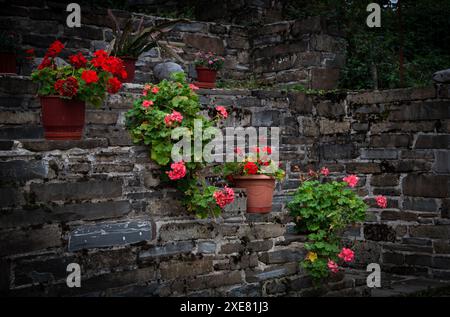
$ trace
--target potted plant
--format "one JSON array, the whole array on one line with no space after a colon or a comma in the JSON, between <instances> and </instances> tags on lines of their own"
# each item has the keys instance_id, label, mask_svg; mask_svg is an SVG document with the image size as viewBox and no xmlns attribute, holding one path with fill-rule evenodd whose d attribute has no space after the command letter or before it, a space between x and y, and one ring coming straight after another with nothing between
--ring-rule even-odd
<instances>
[{"instance_id":1,"label":"potted plant","mask_svg":"<svg viewBox=\"0 0 450 317\"><path fill-rule=\"evenodd\" d=\"M301 175L301 186L294 192L292 200L286 205L293 219L298 233L307 234L308 241L304 245L308 252L301 264L317 284L322 281L340 272L343 265L354 261L355 255L353 250L348 246L341 245L341 235L346 228L358 222L364 221L367 207L366 203L352 189L357 185L359 178L355 175L346 176L340 181L335 180L327 181L325 177L329 176L329 170L325 167L317 171L309 170L308 175ZM386 209L387 199L380 195L375 199L378 206Z\"/></svg>"},{"instance_id":2,"label":"potted plant","mask_svg":"<svg viewBox=\"0 0 450 317\"><path fill-rule=\"evenodd\" d=\"M284 179L285 173L274 160L270 158L272 151L271 147L266 146L261 149L257 147L251 150L251 153L240 162L229 162L218 168L217 171L221 172L225 177L229 181L237 188L245 188L247 195L247 212L252 213L269 213L272 209L273 192L275 187L275 181ZM241 148L236 148L235 153L242 158L243 152Z\"/></svg>"},{"instance_id":3,"label":"potted plant","mask_svg":"<svg viewBox=\"0 0 450 317\"><path fill-rule=\"evenodd\" d=\"M100 106L108 93L118 93L122 83L117 79L126 76L122 60L116 57L110 56L103 50L97 50L89 60L80 53L68 57L70 65L57 66L56 59L65 46L57 39L48 49L40 64L31 76L33 81L39 83L38 93L42 108L42 119L45 138L49 140L74 139L81 140L85 118L85 102L94 106Z\"/></svg>"},{"instance_id":4,"label":"potted plant","mask_svg":"<svg viewBox=\"0 0 450 317\"><path fill-rule=\"evenodd\" d=\"M17 74L17 52L18 48L17 46L18 40L16 34L11 32L0 32L0 74Z\"/></svg>"},{"instance_id":5,"label":"potted plant","mask_svg":"<svg viewBox=\"0 0 450 317\"><path fill-rule=\"evenodd\" d=\"M224 58L211 52L199 52L196 59L195 64L197 75L197 80L195 83L198 87L203 88L213 88L216 86L216 82L217 72L223 67L224 63Z\"/></svg>"},{"instance_id":6,"label":"potted plant","mask_svg":"<svg viewBox=\"0 0 450 317\"><path fill-rule=\"evenodd\" d=\"M227 111L223 108L219 109L214 119L209 119L202 115L198 95L194 92L199 88L194 85L187 83L184 72L177 72L172 74L172 80L163 79L158 85L150 84L145 84L141 96L134 101L133 106L126 114L126 127L130 132L133 142L137 144L148 145L150 149L150 158L161 167L161 179L168 185L179 189L183 197L182 201L188 212L194 213L200 218L219 215L222 209L234 201L234 192L231 188L225 187L219 188L210 184L202 172L206 165L205 160L196 160L197 151L189 151L178 157L174 157L174 150L179 142L176 136L189 139L193 135L196 124L200 121L203 129L208 130L214 129L214 123L227 117ZM212 141L212 137L202 137L203 146Z\"/></svg>"},{"instance_id":7,"label":"potted plant","mask_svg":"<svg viewBox=\"0 0 450 317\"><path fill-rule=\"evenodd\" d=\"M118 21L109 8L108 14L114 23L113 26L114 38L110 44L111 55L117 56L123 60L127 74L127 77L122 80L122 82L133 82L135 75L135 65L138 58L142 53L146 52L155 47L160 46L167 52L176 58L182 61L182 60L176 53L163 43L159 42L163 35L173 29L177 23L185 21L181 19L177 20L172 20L152 27L144 28L143 25L143 16L140 20L137 29L134 31L134 27L137 21L134 17L130 17L126 22L123 30L120 29Z\"/></svg>"}]
</instances>

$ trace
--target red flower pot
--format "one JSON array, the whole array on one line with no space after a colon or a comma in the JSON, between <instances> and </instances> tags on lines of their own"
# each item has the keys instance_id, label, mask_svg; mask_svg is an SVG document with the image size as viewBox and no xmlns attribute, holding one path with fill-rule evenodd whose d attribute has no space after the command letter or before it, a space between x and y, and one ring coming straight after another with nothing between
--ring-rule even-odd
<instances>
[{"instance_id":1,"label":"red flower pot","mask_svg":"<svg viewBox=\"0 0 450 317\"><path fill-rule=\"evenodd\" d=\"M204 67L197 66L196 68L197 76L197 80L195 83L198 87L203 88L213 88L217 85L215 85L216 81L217 71Z\"/></svg>"},{"instance_id":2,"label":"red flower pot","mask_svg":"<svg viewBox=\"0 0 450 317\"><path fill-rule=\"evenodd\" d=\"M125 79L120 79L122 83L131 83L134 81L135 73L135 65L137 60L136 58L126 57L119 57L123 60L125 68L127 74L127 78Z\"/></svg>"},{"instance_id":3,"label":"red flower pot","mask_svg":"<svg viewBox=\"0 0 450 317\"><path fill-rule=\"evenodd\" d=\"M0 52L0 73L5 74L16 74L17 70L16 69L16 63L17 55L14 53L12 53Z\"/></svg>"},{"instance_id":4,"label":"red flower pot","mask_svg":"<svg viewBox=\"0 0 450 317\"><path fill-rule=\"evenodd\" d=\"M247 193L247 213L269 213L272 209L273 192L275 187L275 178L265 175L248 175L246 176L233 176L233 180L236 188L245 188Z\"/></svg>"},{"instance_id":5,"label":"red flower pot","mask_svg":"<svg viewBox=\"0 0 450 317\"><path fill-rule=\"evenodd\" d=\"M79 100L67 99L61 98L57 96L42 96L40 100L42 108L42 121L44 129L44 135L46 140L81 140L85 121L85 103Z\"/></svg>"}]
</instances>

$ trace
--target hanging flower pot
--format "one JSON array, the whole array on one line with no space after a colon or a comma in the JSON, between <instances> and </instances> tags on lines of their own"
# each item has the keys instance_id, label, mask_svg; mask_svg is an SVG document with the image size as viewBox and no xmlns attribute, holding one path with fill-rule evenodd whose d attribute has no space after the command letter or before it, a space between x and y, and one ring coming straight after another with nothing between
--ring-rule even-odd
<instances>
[{"instance_id":1,"label":"hanging flower pot","mask_svg":"<svg viewBox=\"0 0 450 317\"><path fill-rule=\"evenodd\" d=\"M44 129L44 137L48 140L80 140L82 137L83 129L85 122L85 103L82 101L71 99L60 98L59 96L42 96L40 99L42 110L42 122Z\"/></svg>"},{"instance_id":2,"label":"hanging flower pot","mask_svg":"<svg viewBox=\"0 0 450 317\"><path fill-rule=\"evenodd\" d=\"M85 116L85 104L101 107L108 93L114 94L118 92L121 87L120 79L125 71L122 60L116 57L110 56L107 52L100 50L94 52L93 57L89 60L80 53L69 56L70 66L58 67L55 60L64 48L64 44L57 40L50 45L40 65L31 75L33 81L39 83L38 93L42 108L42 120L45 138L49 140L78 140L82 138Z\"/></svg>"},{"instance_id":3,"label":"hanging flower pot","mask_svg":"<svg viewBox=\"0 0 450 317\"><path fill-rule=\"evenodd\" d=\"M272 206L273 194L275 186L275 178L270 176L264 175L247 175L245 176L233 176L233 180L236 188L242 188L246 189L247 195L247 212L252 213L262 213L260 214L268 213L272 211Z\"/></svg>"},{"instance_id":4,"label":"hanging flower pot","mask_svg":"<svg viewBox=\"0 0 450 317\"><path fill-rule=\"evenodd\" d=\"M273 194L275 187L275 181L284 179L285 173L276 161L272 160L272 148L268 146L264 146L263 148L255 147L251 149L251 153L245 156L243 149L236 147L234 150L239 160L232 162L228 162L222 167L215 168L217 172L222 172L226 180L236 188L242 188L246 189L247 197L247 212L252 213L269 213L272 209Z\"/></svg>"},{"instance_id":5,"label":"hanging flower pot","mask_svg":"<svg viewBox=\"0 0 450 317\"><path fill-rule=\"evenodd\" d=\"M197 76L197 82L195 83L198 87L203 88L214 88L216 87L216 83L217 71L206 67L197 66L196 68Z\"/></svg>"},{"instance_id":6,"label":"hanging flower pot","mask_svg":"<svg viewBox=\"0 0 450 317\"><path fill-rule=\"evenodd\" d=\"M127 74L126 78L122 78L121 81L123 83L131 83L134 81L135 75L135 71L136 67L135 66L137 59L138 58L126 57L120 57L123 61L124 66Z\"/></svg>"},{"instance_id":7,"label":"hanging flower pot","mask_svg":"<svg viewBox=\"0 0 450 317\"><path fill-rule=\"evenodd\" d=\"M0 73L3 74L16 74L17 72L16 67L16 63L17 57L16 53L2 52L0 52Z\"/></svg>"},{"instance_id":8,"label":"hanging flower pot","mask_svg":"<svg viewBox=\"0 0 450 317\"><path fill-rule=\"evenodd\" d=\"M206 53L202 52L196 53L197 57L195 63L197 75L197 80L194 84L201 88L216 88L216 82L217 72L223 67L224 63L224 58L215 54L211 52Z\"/></svg>"}]
</instances>

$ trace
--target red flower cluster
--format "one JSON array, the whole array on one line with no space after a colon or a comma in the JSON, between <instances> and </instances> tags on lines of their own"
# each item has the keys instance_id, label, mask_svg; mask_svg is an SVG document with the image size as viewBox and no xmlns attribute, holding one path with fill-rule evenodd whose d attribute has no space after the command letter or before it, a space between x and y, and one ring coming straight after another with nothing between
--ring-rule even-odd
<instances>
[{"instance_id":1,"label":"red flower cluster","mask_svg":"<svg viewBox=\"0 0 450 317\"><path fill-rule=\"evenodd\" d=\"M258 170L258 166L253 162L247 162L244 166L244 171L249 175L253 175L257 174Z\"/></svg>"},{"instance_id":2,"label":"red flower cluster","mask_svg":"<svg viewBox=\"0 0 450 317\"><path fill-rule=\"evenodd\" d=\"M124 67L123 62L121 59L113 56L109 56L107 52L103 50L97 50L94 54L95 57L90 61L94 67L103 69L103 70L111 73L114 75L119 76L124 79L128 77Z\"/></svg>"},{"instance_id":3,"label":"red flower cluster","mask_svg":"<svg viewBox=\"0 0 450 317\"><path fill-rule=\"evenodd\" d=\"M79 87L77 79L75 77L71 76L66 79L67 80L61 79L56 81L54 85L55 90L61 95L63 96L72 97L76 95Z\"/></svg>"},{"instance_id":4,"label":"red flower cluster","mask_svg":"<svg viewBox=\"0 0 450 317\"><path fill-rule=\"evenodd\" d=\"M233 189L229 188L226 185L223 190L218 190L214 192L213 196L216 201L217 205L221 208L223 208L234 201L234 193Z\"/></svg>"},{"instance_id":5,"label":"red flower cluster","mask_svg":"<svg viewBox=\"0 0 450 317\"><path fill-rule=\"evenodd\" d=\"M99 78L96 72L92 70L84 70L81 75L81 78L88 84L97 82L99 79Z\"/></svg>"},{"instance_id":6,"label":"red flower cluster","mask_svg":"<svg viewBox=\"0 0 450 317\"><path fill-rule=\"evenodd\" d=\"M117 93L120 89L122 84L116 77L113 77L108 80L107 87L108 92L113 94Z\"/></svg>"},{"instance_id":7,"label":"red flower cluster","mask_svg":"<svg viewBox=\"0 0 450 317\"><path fill-rule=\"evenodd\" d=\"M64 44L62 43L58 40L55 40L50 46L47 51L46 56L54 58L55 57L60 54L60 53L64 47Z\"/></svg>"},{"instance_id":8,"label":"red flower cluster","mask_svg":"<svg viewBox=\"0 0 450 317\"><path fill-rule=\"evenodd\" d=\"M178 122L181 123L183 119L183 117L181 113L177 111L174 110L172 113L173 114L167 114L164 119L166 126L171 127L174 122Z\"/></svg>"},{"instance_id":9,"label":"red flower cluster","mask_svg":"<svg viewBox=\"0 0 450 317\"><path fill-rule=\"evenodd\" d=\"M87 63L87 59L85 58L81 52L77 53L79 54L69 56L69 62L76 68L80 68L85 67Z\"/></svg>"},{"instance_id":10,"label":"red flower cluster","mask_svg":"<svg viewBox=\"0 0 450 317\"><path fill-rule=\"evenodd\" d=\"M38 65L38 70L42 70L43 69L49 67L53 65L53 61L49 57L45 56L44 57L39 66Z\"/></svg>"},{"instance_id":11,"label":"red flower cluster","mask_svg":"<svg viewBox=\"0 0 450 317\"><path fill-rule=\"evenodd\" d=\"M181 162L176 162L171 164L171 171L167 172L166 173L171 180L177 180L183 178L186 174L186 167L183 161L179 161Z\"/></svg>"},{"instance_id":12,"label":"red flower cluster","mask_svg":"<svg viewBox=\"0 0 450 317\"><path fill-rule=\"evenodd\" d=\"M217 111L219 116L225 119L228 117L228 113L225 107L221 106L216 106L216 108L215 108Z\"/></svg>"},{"instance_id":13,"label":"red flower cluster","mask_svg":"<svg viewBox=\"0 0 450 317\"><path fill-rule=\"evenodd\" d=\"M38 70L45 69L43 68L54 66L54 58L61 52L65 45L58 40L55 40L50 46L47 50L47 51L41 63L38 67Z\"/></svg>"}]
</instances>

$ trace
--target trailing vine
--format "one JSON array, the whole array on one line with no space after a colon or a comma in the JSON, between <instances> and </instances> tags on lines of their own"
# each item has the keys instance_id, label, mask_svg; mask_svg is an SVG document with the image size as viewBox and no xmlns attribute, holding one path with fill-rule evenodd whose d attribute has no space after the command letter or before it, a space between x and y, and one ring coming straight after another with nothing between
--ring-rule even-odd
<instances>
[{"instance_id":1,"label":"trailing vine","mask_svg":"<svg viewBox=\"0 0 450 317\"><path fill-rule=\"evenodd\" d=\"M209 185L201 172L206 165L204 159L198 159L196 151L183 152L183 154L177 154L174 147L179 142L177 137L187 137L189 147L195 148L195 143L199 143L203 146L213 140L213 133L201 133L200 137L195 135L194 128L200 126L203 131L211 130L219 120L226 118L228 114L225 108L220 106L216 107L217 112L214 118L207 118L202 115L198 95L194 92L199 88L186 82L185 74L181 72L173 74L172 80L163 80L158 85L146 84L141 96L133 101L133 107L126 114L126 126L130 133L134 144L143 144L150 147L150 156L162 169L161 180L173 183L184 195L183 203L189 212L194 213L201 218L220 215L222 209L234 200L234 191L230 188L219 188ZM174 155L179 155L178 159L173 160Z\"/></svg>"}]
</instances>

